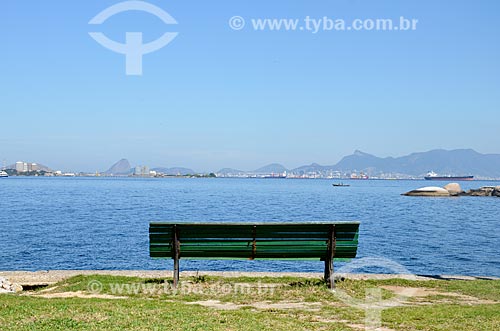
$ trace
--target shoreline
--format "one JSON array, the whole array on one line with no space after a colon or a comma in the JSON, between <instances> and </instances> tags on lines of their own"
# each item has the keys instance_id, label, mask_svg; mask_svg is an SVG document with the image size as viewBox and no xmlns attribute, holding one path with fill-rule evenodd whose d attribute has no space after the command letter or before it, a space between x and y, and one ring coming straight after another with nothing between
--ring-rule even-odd
<instances>
[{"instance_id":1,"label":"shoreline","mask_svg":"<svg viewBox=\"0 0 500 331\"><path fill-rule=\"evenodd\" d=\"M21 285L31 286L50 285L78 275L102 275L132 277L147 278L172 278L172 270L43 270L41 271L0 271L0 278L4 278L13 283ZM420 281L443 280L500 280L500 277L484 276L444 275L423 275L401 274L355 274L335 273L335 279L366 280L375 280L400 279ZM324 273L286 272L252 272L230 271L182 271L180 274L181 278L186 277L203 276L232 277L286 277L309 278L322 278Z\"/></svg>"}]
</instances>

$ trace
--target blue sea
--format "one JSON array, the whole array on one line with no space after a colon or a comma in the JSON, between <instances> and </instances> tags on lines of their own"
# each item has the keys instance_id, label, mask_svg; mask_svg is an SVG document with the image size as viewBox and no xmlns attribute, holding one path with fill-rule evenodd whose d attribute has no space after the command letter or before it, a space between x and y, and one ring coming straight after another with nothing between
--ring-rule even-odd
<instances>
[{"instance_id":1,"label":"blue sea","mask_svg":"<svg viewBox=\"0 0 500 331\"><path fill-rule=\"evenodd\" d=\"M333 187L331 180L273 179L197 179L177 178L155 179L125 178L45 178L11 177L0 180L0 270L99 269L172 269L172 260L152 260L148 254L148 226L150 221L269 221L296 222L318 220L361 221L358 257L382 257L402 266L412 273L429 275L450 274L500 276L500 199L480 197L438 198L405 197L399 194L415 188L432 185L442 186L447 183L418 181L347 181L351 187ZM181 260L181 270L248 271L300 271L323 272L323 263L318 261L275 261ZM392 272L387 267L370 265L357 272ZM461 184L465 189L500 183L475 181Z\"/></svg>"}]
</instances>

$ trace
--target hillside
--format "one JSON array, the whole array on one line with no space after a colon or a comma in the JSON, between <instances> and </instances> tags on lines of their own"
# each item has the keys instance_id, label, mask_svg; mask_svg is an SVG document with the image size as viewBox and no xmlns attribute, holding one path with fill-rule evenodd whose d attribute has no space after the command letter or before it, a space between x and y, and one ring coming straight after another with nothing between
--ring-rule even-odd
<instances>
[{"instance_id":1,"label":"hillside","mask_svg":"<svg viewBox=\"0 0 500 331\"><path fill-rule=\"evenodd\" d=\"M113 165L106 171L105 170L104 174L115 175L127 175L131 173L132 173L131 166L128 160L126 159L121 159L121 160L117 162Z\"/></svg>"},{"instance_id":2,"label":"hillside","mask_svg":"<svg viewBox=\"0 0 500 331\"><path fill-rule=\"evenodd\" d=\"M413 153L409 155L395 158L392 157L382 158L355 150L354 154L345 157L333 167L336 170L352 170L365 171L371 173L401 173L416 176L421 176L432 170L437 173L443 175L472 175L484 177L500 177L500 154L481 154L471 149L445 150L440 149L417 153Z\"/></svg>"},{"instance_id":3,"label":"hillside","mask_svg":"<svg viewBox=\"0 0 500 331\"><path fill-rule=\"evenodd\" d=\"M278 173L282 173L286 171L288 171L288 169L282 165L277 163L273 163L260 168L253 171L253 173L261 174Z\"/></svg>"}]
</instances>

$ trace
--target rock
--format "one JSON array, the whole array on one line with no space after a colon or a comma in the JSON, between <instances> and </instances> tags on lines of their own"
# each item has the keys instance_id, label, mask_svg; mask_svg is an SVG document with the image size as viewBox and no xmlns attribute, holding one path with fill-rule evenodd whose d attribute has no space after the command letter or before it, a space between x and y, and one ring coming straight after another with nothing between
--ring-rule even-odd
<instances>
[{"instance_id":1,"label":"rock","mask_svg":"<svg viewBox=\"0 0 500 331\"><path fill-rule=\"evenodd\" d=\"M493 192L495 191L495 187L482 187L478 189L472 189L466 192L464 195L471 196L480 196L487 197L492 196Z\"/></svg>"},{"instance_id":2,"label":"rock","mask_svg":"<svg viewBox=\"0 0 500 331\"><path fill-rule=\"evenodd\" d=\"M22 292L23 291L23 287L19 284L13 283L11 286L11 290L16 293Z\"/></svg>"},{"instance_id":3,"label":"rock","mask_svg":"<svg viewBox=\"0 0 500 331\"><path fill-rule=\"evenodd\" d=\"M439 187L424 187L414 190L413 190L403 194L403 195L408 196L419 196L438 197L443 197L450 196L450 191L449 193L446 189Z\"/></svg>"},{"instance_id":4,"label":"rock","mask_svg":"<svg viewBox=\"0 0 500 331\"><path fill-rule=\"evenodd\" d=\"M458 195L462 193L463 193L463 191L460 185L461 184L455 183L450 183L443 187L451 194L449 195Z\"/></svg>"},{"instance_id":5,"label":"rock","mask_svg":"<svg viewBox=\"0 0 500 331\"><path fill-rule=\"evenodd\" d=\"M458 183L448 183L444 188L436 187L425 187L410 191L401 195L408 196L426 196L431 197L454 196L465 196L500 197L500 186L485 186L478 189L472 189L465 192L463 191Z\"/></svg>"},{"instance_id":6,"label":"rock","mask_svg":"<svg viewBox=\"0 0 500 331\"><path fill-rule=\"evenodd\" d=\"M0 294L5 293L14 293L21 292L23 289L22 285L10 283L7 279L3 278L0 278Z\"/></svg>"}]
</instances>

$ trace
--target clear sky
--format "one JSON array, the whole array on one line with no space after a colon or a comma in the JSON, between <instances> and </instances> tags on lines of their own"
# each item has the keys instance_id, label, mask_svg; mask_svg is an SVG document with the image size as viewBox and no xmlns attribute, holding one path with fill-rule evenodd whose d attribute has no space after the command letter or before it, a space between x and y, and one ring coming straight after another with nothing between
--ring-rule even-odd
<instances>
[{"instance_id":1,"label":"clear sky","mask_svg":"<svg viewBox=\"0 0 500 331\"><path fill-rule=\"evenodd\" d=\"M133 165L168 166L186 166L202 172L228 167L249 170L275 161L291 168L313 162L330 165L357 149L380 156L395 156L438 148L473 148L482 153L500 153L500 2L492 0L415 0L233 1L149 0L177 19L178 25L167 25L151 14L136 11L117 14L98 27L87 24L95 15L120 0L14 0L0 3L0 34L2 42L0 56L0 159L12 163L19 160L37 162L62 170L85 171L105 170L118 159L128 158ZM417 31L320 31L314 34L309 31L254 31L250 23L251 18L303 18L307 16L320 19L325 16L336 19L415 18L419 20ZM178 36L163 49L144 56L143 76L125 76L125 56L106 49L91 38L88 32L102 32L111 39L123 43L126 32L143 32L145 41L155 40L166 32L179 32ZM242 30L234 31L228 25L228 20L237 14L248 22Z\"/></svg>"}]
</instances>

